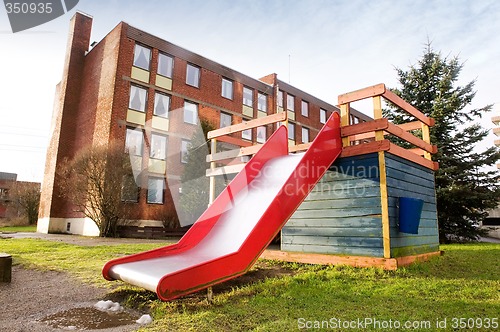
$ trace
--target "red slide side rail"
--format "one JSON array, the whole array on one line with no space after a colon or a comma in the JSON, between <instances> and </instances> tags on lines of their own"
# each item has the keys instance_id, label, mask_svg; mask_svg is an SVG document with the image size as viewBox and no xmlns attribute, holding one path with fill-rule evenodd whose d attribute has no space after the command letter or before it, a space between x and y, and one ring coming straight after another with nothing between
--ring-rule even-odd
<instances>
[{"instance_id":1,"label":"red slide side rail","mask_svg":"<svg viewBox=\"0 0 500 332\"><path fill-rule=\"evenodd\" d=\"M156 291L161 300L170 300L188 294L244 274L253 264L335 160L340 154L342 150L342 145L340 133L340 116L335 112L328 120L311 145L302 157L295 170L290 176L276 197L269 204L266 210L237 252L164 276L159 282ZM207 235L231 202L233 197L255 179L266 162L274 158L288 154L288 147L287 130L283 125L273 134L260 150L246 165L243 171L239 173L223 192L177 244L113 260L107 263L103 269L103 276L108 280L113 280L109 275L110 268L115 265L181 253L193 247Z\"/></svg>"}]
</instances>

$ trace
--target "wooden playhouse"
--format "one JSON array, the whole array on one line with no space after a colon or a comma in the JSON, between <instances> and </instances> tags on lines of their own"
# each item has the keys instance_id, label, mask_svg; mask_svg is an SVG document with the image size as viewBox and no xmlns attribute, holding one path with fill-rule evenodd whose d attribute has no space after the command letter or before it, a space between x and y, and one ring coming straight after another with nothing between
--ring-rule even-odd
<instances>
[{"instance_id":1,"label":"wooden playhouse","mask_svg":"<svg viewBox=\"0 0 500 332\"><path fill-rule=\"evenodd\" d=\"M439 244L434 173L438 166L430 157L438 149L430 143L429 127L434 126L434 121L387 89L383 83L374 86L339 96L338 101L340 107L342 131L342 153L286 224L281 233L281 250L266 250L261 257L265 258L307 263L342 264L367 267L378 266L389 270L440 254ZM287 121L286 111L245 123L213 131L208 135L212 142L212 154L206 160L212 162L207 174L213 182L216 176L229 171L239 171L239 165L216 167L216 161L231 157L240 157L254 154L258 146L251 146L231 151L215 152L216 140L227 134L279 121ZM373 121L353 124L350 115L350 103L368 98L373 98ZM400 125L395 125L382 116L382 98L399 107L416 120ZM389 136L411 143L412 149L405 149L391 142ZM308 143L290 147L291 152L308 149ZM422 138L415 136L412 131L420 131Z\"/></svg>"}]
</instances>

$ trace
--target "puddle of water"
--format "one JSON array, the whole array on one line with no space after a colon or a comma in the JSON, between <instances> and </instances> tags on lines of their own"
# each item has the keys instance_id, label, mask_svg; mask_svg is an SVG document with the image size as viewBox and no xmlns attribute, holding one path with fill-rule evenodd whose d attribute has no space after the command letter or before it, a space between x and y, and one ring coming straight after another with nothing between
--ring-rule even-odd
<instances>
[{"instance_id":1,"label":"puddle of water","mask_svg":"<svg viewBox=\"0 0 500 332\"><path fill-rule=\"evenodd\" d=\"M41 321L55 328L75 330L80 330L103 329L127 325L135 323L136 319L126 312L117 312L119 313L101 311L94 308L84 307L82 308L75 308L50 315L42 319Z\"/></svg>"}]
</instances>

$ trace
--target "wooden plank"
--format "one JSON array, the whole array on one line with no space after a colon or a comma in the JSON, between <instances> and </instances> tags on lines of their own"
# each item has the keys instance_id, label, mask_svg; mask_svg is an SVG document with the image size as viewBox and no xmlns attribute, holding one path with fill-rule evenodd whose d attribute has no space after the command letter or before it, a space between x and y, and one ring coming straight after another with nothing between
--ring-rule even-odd
<instances>
[{"instance_id":1,"label":"wooden plank","mask_svg":"<svg viewBox=\"0 0 500 332\"><path fill-rule=\"evenodd\" d=\"M302 143L304 144L293 145L289 146L289 152L292 153L293 153L306 150L309 148L312 143Z\"/></svg>"},{"instance_id":2,"label":"wooden plank","mask_svg":"<svg viewBox=\"0 0 500 332\"><path fill-rule=\"evenodd\" d=\"M406 131L411 131L421 129L421 127L422 123L419 121L411 121L413 122L409 122L402 124L398 124L397 126Z\"/></svg>"},{"instance_id":3,"label":"wooden plank","mask_svg":"<svg viewBox=\"0 0 500 332\"><path fill-rule=\"evenodd\" d=\"M240 132L245 130L254 128L286 120L286 113L277 113L264 117L233 125L211 131L207 134L207 138L210 139L215 138L233 133Z\"/></svg>"},{"instance_id":4,"label":"wooden plank","mask_svg":"<svg viewBox=\"0 0 500 332\"><path fill-rule=\"evenodd\" d=\"M236 158L238 157L252 155L258 152L262 146L262 144L256 144L258 145L254 145L247 147L242 147L242 148L225 151L220 152L213 154L207 155L206 160L207 162L218 161Z\"/></svg>"},{"instance_id":5,"label":"wooden plank","mask_svg":"<svg viewBox=\"0 0 500 332\"><path fill-rule=\"evenodd\" d=\"M397 263L396 259L386 259L373 257L351 256L340 256L325 254L306 253L296 252L288 252L276 250L265 250L260 258L265 259L309 264L332 265L344 265L356 267L379 267L388 270L395 270L397 267Z\"/></svg>"},{"instance_id":6,"label":"wooden plank","mask_svg":"<svg viewBox=\"0 0 500 332\"><path fill-rule=\"evenodd\" d=\"M385 84L382 83L375 85L369 87L354 91L339 95L338 98L338 104L340 105L353 102L372 97L381 95L385 93L386 89Z\"/></svg>"},{"instance_id":7,"label":"wooden plank","mask_svg":"<svg viewBox=\"0 0 500 332\"><path fill-rule=\"evenodd\" d=\"M413 106L391 91L387 90L381 95L386 99L395 105L399 107L420 121L424 123L428 126L434 126L435 120L426 116L421 112Z\"/></svg>"},{"instance_id":8,"label":"wooden plank","mask_svg":"<svg viewBox=\"0 0 500 332\"><path fill-rule=\"evenodd\" d=\"M356 217L333 218L334 217L320 218L296 219L292 216L286 224L283 229L290 227L318 227L351 228L358 227L375 228L380 229L381 221L380 217L366 216L362 217L354 216Z\"/></svg>"},{"instance_id":9,"label":"wooden plank","mask_svg":"<svg viewBox=\"0 0 500 332\"><path fill-rule=\"evenodd\" d=\"M383 244L384 254L384 258L390 258L390 250L391 246L390 239L389 216L388 198L387 185L386 173L385 160L385 153L381 151L378 153L379 159L380 181L380 199L381 203L382 223Z\"/></svg>"},{"instance_id":10,"label":"wooden plank","mask_svg":"<svg viewBox=\"0 0 500 332\"><path fill-rule=\"evenodd\" d=\"M437 170L439 167L438 163L424 158L396 145L392 143L389 143L390 145L388 152L400 157L408 160L432 170Z\"/></svg>"},{"instance_id":11,"label":"wooden plank","mask_svg":"<svg viewBox=\"0 0 500 332\"><path fill-rule=\"evenodd\" d=\"M219 167L214 169L207 169L206 172L206 176L208 177L212 177L227 174L235 174L240 172L245 166L245 164L241 163L243 164L238 164L226 166Z\"/></svg>"},{"instance_id":12,"label":"wooden plank","mask_svg":"<svg viewBox=\"0 0 500 332\"><path fill-rule=\"evenodd\" d=\"M403 172L415 175L428 180L434 180L434 171L428 168L392 154L388 154L386 157L386 165L391 168L399 170Z\"/></svg>"},{"instance_id":13,"label":"wooden plank","mask_svg":"<svg viewBox=\"0 0 500 332\"><path fill-rule=\"evenodd\" d=\"M396 259L398 268L399 267L401 267L410 265L416 262L423 262L428 260L434 257L438 257L443 255L445 253L442 251L437 251L433 252L416 255L401 257L397 257Z\"/></svg>"},{"instance_id":14,"label":"wooden plank","mask_svg":"<svg viewBox=\"0 0 500 332\"><path fill-rule=\"evenodd\" d=\"M330 237L341 238L342 244L349 245L347 239L351 237L360 240L360 238L376 238L380 239L382 236L381 227L372 228L364 227L357 226L359 227L338 227L340 228L332 227L314 227L310 225L306 227L287 227L282 229L282 236L286 236L290 237L297 236L314 236L319 238L326 237Z\"/></svg>"},{"instance_id":15,"label":"wooden plank","mask_svg":"<svg viewBox=\"0 0 500 332\"><path fill-rule=\"evenodd\" d=\"M382 248L382 242L383 242L381 237L355 237L349 236L345 237L331 236L303 235L292 235L282 234L281 244L304 245L307 251L307 246L327 246L332 247L353 248L357 247L370 248Z\"/></svg>"},{"instance_id":16,"label":"wooden plank","mask_svg":"<svg viewBox=\"0 0 500 332\"><path fill-rule=\"evenodd\" d=\"M422 149L430 153L436 153L437 151L437 146L434 146L415 136L414 135L391 123L389 123L388 126L387 131L393 135L394 135L412 144L417 147Z\"/></svg>"},{"instance_id":17,"label":"wooden plank","mask_svg":"<svg viewBox=\"0 0 500 332\"><path fill-rule=\"evenodd\" d=\"M380 207L370 207L372 208L367 208L349 209L335 209L313 210L306 210L308 211L298 210L296 211L293 216L298 219L321 218L337 218L348 217L362 217L366 216L375 217L381 217L381 211Z\"/></svg>"},{"instance_id":18,"label":"wooden plank","mask_svg":"<svg viewBox=\"0 0 500 332\"><path fill-rule=\"evenodd\" d=\"M403 247L395 248L392 249L392 254L394 258L398 257L402 257L422 254L439 251L439 243L435 243L437 244L430 244L418 246Z\"/></svg>"},{"instance_id":19,"label":"wooden plank","mask_svg":"<svg viewBox=\"0 0 500 332\"><path fill-rule=\"evenodd\" d=\"M253 145L251 141L247 141L240 138L238 138L230 136L221 136L216 139L220 142L222 142L230 144L237 146L244 147L248 147Z\"/></svg>"},{"instance_id":20,"label":"wooden plank","mask_svg":"<svg viewBox=\"0 0 500 332\"><path fill-rule=\"evenodd\" d=\"M344 137L360 134L367 133L379 130L384 130L388 128L389 122L387 118L383 118L372 121L351 125L341 127L341 136Z\"/></svg>"},{"instance_id":21,"label":"wooden plank","mask_svg":"<svg viewBox=\"0 0 500 332\"><path fill-rule=\"evenodd\" d=\"M341 126L342 127L348 127L350 124L350 107L349 103L344 103L340 105L340 112L341 120L340 118ZM348 147L350 144L349 138L347 137L343 137L342 140L343 147Z\"/></svg>"},{"instance_id":22,"label":"wooden plank","mask_svg":"<svg viewBox=\"0 0 500 332\"><path fill-rule=\"evenodd\" d=\"M342 158L359 155L372 153L382 151L389 151L391 144L388 140L383 140L381 141L375 141L361 144L352 146L344 147L340 156Z\"/></svg>"},{"instance_id":23,"label":"wooden plank","mask_svg":"<svg viewBox=\"0 0 500 332\"><path fill-rule=\"evenodd\" d=\"M365 208L377 206L380 206L380 196L366 197L359 197L355 198L351 197L347 197L343 198L340 197L336 198L333 194L330 200L306 200L301 204L300 209L303 210L311 210L334 209L357 208Z\"/></svg>"},{"instance_id":24,"label":"wooden plank","mask_svg":"<svg viewBox=\"0 0 500 332\"><path fill-rule=\"evenodd\" d=\"M286 244L282 244L281 247L283 251L294 252L312 253L321 254L350 255L362 256L377 257L382 258L383 256L382 248L353 247L341 247L331 246L311 245L307 246L303 245Z\"/></svg>"}]
</instances>

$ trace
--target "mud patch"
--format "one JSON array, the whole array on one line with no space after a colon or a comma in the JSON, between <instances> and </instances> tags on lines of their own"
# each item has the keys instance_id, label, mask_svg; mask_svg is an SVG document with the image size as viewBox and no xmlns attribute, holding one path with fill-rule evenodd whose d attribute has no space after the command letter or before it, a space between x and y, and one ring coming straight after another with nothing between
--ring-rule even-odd
<instances>
[{"instance_id":1,"label":"mud patch","mask_svg":"<svg viewBox=\"0 0 500 332\"><path fill-rule=\"evenodd\" d=\"M135 324L136 319L127 312L122 312L114 313L102 311L95 308L82 307L80 308L74 308L50 315L40 320L42 322L54 328L69 330L90 330L105 329L127 325Z\"/></svg>"}]
</instances>

